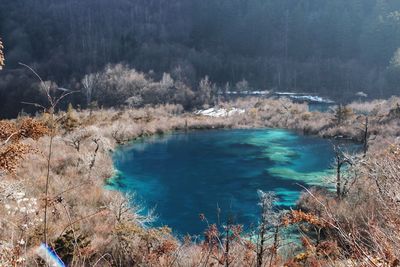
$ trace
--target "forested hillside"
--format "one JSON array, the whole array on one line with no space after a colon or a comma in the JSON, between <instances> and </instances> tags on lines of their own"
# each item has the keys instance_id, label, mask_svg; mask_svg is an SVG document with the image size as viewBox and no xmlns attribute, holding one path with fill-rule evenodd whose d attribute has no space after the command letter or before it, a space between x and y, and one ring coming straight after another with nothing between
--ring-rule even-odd
<instances>
[{"instance_id":1,"label":"forested hillside","mask_svg":"<svg viewBox=\"0 0 400 267\"><path fill-rule=\"evenodd\" d=\"M81 89L81 79L85 74L100 71L109 63L124 63L149 75L151 79L160 80L164 72L170 73L172 78L196 90L200 80L207 75L220 87L225 87L227 82L233 87L239 81L246 80L251 88L259 90L283 90L308 92L328 95L337 99L354 96L356 92L362 91L373 97L389 96L398 92L400 81L400 52L396 53L400 47L400 0L303 0L299 1L281 0L120 0L109 1L103 0L23 0L17 1L1 0L0 11L0 33L5 47L6 67L0 75L0 112L8 117L24 106L19 103L24 100L40 101L35 88L33 75L21 67L18 62L32 65L45 80L51 80L64 88ZM83 95L76 95L70 101L83 104L87 102Z\"/></svg>"}]
</instances>

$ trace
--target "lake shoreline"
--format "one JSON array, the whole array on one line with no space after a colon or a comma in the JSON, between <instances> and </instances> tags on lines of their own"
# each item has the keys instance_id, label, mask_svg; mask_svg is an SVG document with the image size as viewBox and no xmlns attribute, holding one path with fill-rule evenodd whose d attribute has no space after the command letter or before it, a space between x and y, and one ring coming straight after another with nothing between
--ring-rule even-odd
<instances>
[{"instance_id":1,"label":"lake shoreline","mask_svg":"<svg viewBox=\"0 0 400 267\"><path fill-rule=\"evenodd\" d=\"M253 98L230 103L221 103L220 107L228 109L232 107L247 110L244 114L221 118L212 118L205 116L197 116L192 113L182 112L182 108L172 105L166 105L155 108L149 107L139 109L79 111L72 110L68 113L62 113L55 115L60 119L53 142L53 151L50 164L50 178L49 190L51 196L61 196L53 206L54 213L50 214L48 223L51 227L49 234L50 240L57 240L66 234L64 229L72 229L92 240L90 258L95 259L106 253L114 254L116 248L109 245L118 239L118 234L128 235L130 239L138 236L127 229L122 231L121 227L133 227L144 236L154 231L161 235L160 229L147 229L140 226L146 219L135 216L135 211L118 215L126 200L121 193L108 191L104 186L106 180L116 174L112 159L112 153L120 146L141 138L178 131L204 130L217 129L271 128L289 129L301 134L323 137L347 136L354 140L362 140L362 119L356 113L344 114L339 123L334 113L309 112L306 104L297 104L287 100L261 99ZM36 149L24 156L24 160L20 161L15 173L7 173L2 177L4 186L21 193L6 199L4 203L11 207L18 206L20 194L25 198L37 198L44 194L46 181L44 175L48 162L45 156L48 152L50 137L45 136L37 140L25 139L21 142ZM381 101L354 105L354 110L367 109L369 116L369 134L374 136L368 140L368 154L380 152L389 143L394 143L398 132L395 111L397 98L385 101L383 106ZM33 223L27 230L19 233L29 237L29 249L33 254L34 248L41 239L40 230L42 224L29 216L19 212L9 214L5 211L0 211L2 216L10 222L29 220ZM46 113L34 118L45 125L48 120ZM13 225L6 225L4 229L5 235L14 231ZM156 240L174 240L179 243L170 233L162 232L170 237ZM303 202L303 206L308 205L312 211L314 206ZM39 206L36 210L40 215L43 211ZM77 222L69 226L72 217ZM17 120L9 123L17 123Z\"/></svg>"},{"instance_id":2,"label":"lake shoreline","mask_svg":"<svg viewBox=\"0 0 400 267\"><path fill-rule=\"evenodd\" d=\"M299 135L289 130L265 128L257 129L223 129L203 131L174 132L169 134L140 140L121 148L113 154L114 164L117 174L112 180L107 180L107 188L135 194L139 197L147 211L153 206L160 216L154 225L159 226L164 224L181 233L199 234L205 229L196 216L201 213L208 215L208 220L215 221L214 205L218 205L222 213L232 210L232 215L244 226L257 223L249 217L257 217L257 190L274 191L279 200L274 205L283 209L294 208L303 190L297 183L307 187L314 186L323 186L325 177L333 174L329 171L334 154L333 149L329 142L317 137ZM182 200L173 202L175 194L162 196L162 203L157 200L163 193L167 194L172 190L176 190L176 194L181 195ZM185 203L198 203L188 210ZM240 189L232 185L241 184ZM193 193L199 198L192 198ZM232 165L232 161L238 162ZM182 224L175 222L187 222ZM321 154L325 157L316 156ZM155 163L157 168L152 167Z\"/></svg>"}]
</instances>

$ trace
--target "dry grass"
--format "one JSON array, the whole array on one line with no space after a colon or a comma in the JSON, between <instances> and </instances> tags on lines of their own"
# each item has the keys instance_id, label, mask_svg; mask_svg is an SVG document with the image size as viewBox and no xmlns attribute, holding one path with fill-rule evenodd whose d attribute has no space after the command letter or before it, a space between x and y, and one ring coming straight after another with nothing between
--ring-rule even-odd
<instances>
[{"instance_id":1,"label":"dry grass","mask_svg":"<svg viewBox=\"0 0 400 267\"><path fill-rule=\"evenodd\" d=\"M349 105L354 111L341 125L336 125L334 113L309 112L306 105L293 103L288 100L258 99L254 98L219 104L223 107L236 107L246 109L245 114L224 118L213 118L184 113L181 106L169 105L136 109L117 110L113 109L77 112L72 110L67 114L60 113L55 116L69 119L60 121L53 142L53 151L50 164L51 183L49 189L48 239L50 244L62 244L63 250L58 251L73 266L125 266L130 265L153 266L201 266L208 256L208 266L218 266L224 254L220 248L213 252L215 257L210 257L210 251L203 242L181 241L172 236L168 229L146 229L143 225L150 218L139 216L140 207L127 207L124 196L117 192L109 191L104 188L104 181L114 174L110 152L120 145L140 137L180 130L224 128L275 127L292 129L302 133L333 137L343 136L355 140L360 140L362 133L359 112L368 113L370 118L370 151L357 167L358 175L352 189L344 200L339 202L328 194L320 194L317 198L334 212L328 215L314 198L302 199L303 207L332 223L340 223L342 233L327 226L326 234L338 242L337 247L341 253L348 253L347 258L353 251L347 249L349 240L343 238L342 234L350 232L360 238L369 232L375 234L367 241L374 244L374 249L362 248L369 255L389 260L383 252L390 250L393 257L398 258L393 240L383 239L386 233L392 238L400 237L395 230L397 213L391 212L392 206L383 206L383 196L379 197L376 185L372 182L380 179L380 173L390 169L391 174L386 183L396 178L394 170L387 167L389 153L380 161L374 161L373 155L384 150L389 143L395 143L400 131L396 110L398 99L394 98L365 104L358 103ZM1 175L0 192L0 216L1 220L0 247L0 265L35 265L37 261L34 250L43 238L42 233L44 197L46 178L49 138L44 126L49 119L45 114L33 119L0 122L0 136L3 141L18 131L12 139L13 145L19 139L24 146L29 146L31 150L20 155L12 172L6 172ZM235 240L229 253L233 256L230 266L254 266L256 254L249 243ZM326 257L321 257L319 253L326 248L320 247L314 251L310 244L305 246L307 255L313 255L313 262L330 262ZM291 266L309 265L304 256L287 263ZM383 228L381 218L391 222ZM338 261L346 258L337 256ZM125 216L115 216L123 212Z\"/></svg>"}]
</instances>

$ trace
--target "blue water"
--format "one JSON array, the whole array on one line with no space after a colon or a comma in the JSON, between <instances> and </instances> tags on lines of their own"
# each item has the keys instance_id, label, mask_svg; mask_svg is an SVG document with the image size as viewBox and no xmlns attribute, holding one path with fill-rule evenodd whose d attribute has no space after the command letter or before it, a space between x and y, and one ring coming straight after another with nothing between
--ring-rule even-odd
<instances>
[{"instance_id":1,"label":"blue water","mask_svg":"<svg viewBox=\"0 0 400 267\"><path fill-rule=\"evenodd\" d=\"M335 104L325 103L308 103L309 111L312 112L317 111L322 112L326 112L331 111L329 110L335 106Z\"/></svg>"},{"instance_id":2,"label":"blue water","mask_svg":"<svg viewBox=\"0 0 400 267\"><path fill-rule=\"evenodd\" d=\"M322 184L331 165L334 154L331 144L327 140L298 135L287 130L218 130L171 134L166 136L149 138L121 148L114 155L115 166L120 174L109 182L112 188L126 192L136 192L139 199L147 208L155 208L158 218L156 225L169 225L178 234L201 234L205 228L205 224L199 220L199 214L204 213L210 223L222 222L229 218L248 227L256 223L259 210L257 203L257 190L275 191L279 198L278 207L285 208L295 205L302 189L300 185L309 186Z\"/></svg>"}]
</instances>

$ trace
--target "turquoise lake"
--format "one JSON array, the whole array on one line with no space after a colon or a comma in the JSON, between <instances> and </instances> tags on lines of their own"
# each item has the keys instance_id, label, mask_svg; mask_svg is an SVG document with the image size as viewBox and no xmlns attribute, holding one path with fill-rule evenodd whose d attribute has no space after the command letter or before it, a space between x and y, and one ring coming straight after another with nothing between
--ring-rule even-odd
<instances>
[{"instance_id":1,"label":"turquoise lake","mask_svg":"<svg viewBox=\"0 0 400 267\"><path fill-rule=\"evenodd\" d=\"M168 225L178 234L202 234L207 225L199 220L199 214L204 213L210 223L222 222L229 218L248 227L256 223L259 211L257 193L258 189L276 192L280 202L275 204L280 208L288 208L295 205L303 186L322 185L330 169L334 155L332 144L327 140L297 134L291 131L270 129L248 130L216 130L169 134L161 137L147 138L120 148L114 154L114 164L120 175L110 180L110 187L125 192L136 192L137 200L149 209L154 208L158 217L155 226Z\"/></svg>"}]
</instances>

